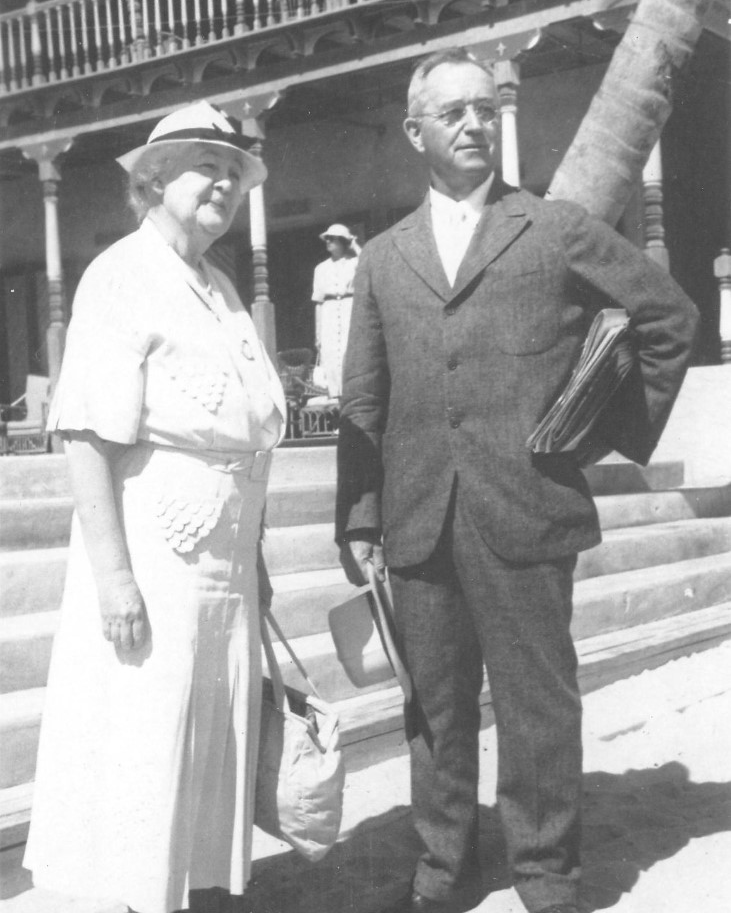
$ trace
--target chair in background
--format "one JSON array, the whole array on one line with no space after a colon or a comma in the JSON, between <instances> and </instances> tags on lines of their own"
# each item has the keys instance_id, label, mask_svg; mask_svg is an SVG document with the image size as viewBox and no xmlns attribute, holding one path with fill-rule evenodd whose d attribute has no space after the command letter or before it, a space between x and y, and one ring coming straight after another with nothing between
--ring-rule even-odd
<instances>
[{"instance_id":1,"label":"chair in background","mask_svg":"<svg viewBox=\"0 0 731 913\"><path fill-rule=\"evenodd\" d=\"M284 440L293 440L305 437L311 437L309 420L303 426L303 417L307 412L308 402L314 398L327 397L327 389L313 383L313 351L307 348L298 348L277 352L278 371L284 390L287 402L287 429Z\"/></svg>"},{"instance_id":2,"label":"chair in background","mask_svg":"<svg viewBox=\"0 0 731 913\"><path fill-rule=\"evenodd\" d=\"M12 403L0 406L0 455L46 453L49 448L49 434L45 431L50 397L50 383L47 377L36 375L27 375L25 393Z\"/></svg>"}]
</instances>

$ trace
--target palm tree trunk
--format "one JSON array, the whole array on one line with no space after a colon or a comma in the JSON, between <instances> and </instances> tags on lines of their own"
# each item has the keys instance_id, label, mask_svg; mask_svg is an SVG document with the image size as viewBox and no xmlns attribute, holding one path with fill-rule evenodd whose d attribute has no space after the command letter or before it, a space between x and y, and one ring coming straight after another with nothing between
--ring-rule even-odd
<instances>
[{"instance_id":1,"label":"palm tree trunk","mask_svg":"<svg viewBox=\"0 0 731 913\"><path fill-rule=\"evenodd\" d=\"M572 143L554 176L547 194L547 198L569 200L583 205L590 213L612 225L619 219L636 185L637 181L671 111L673 90L678 73L690 57L701 32L709 0L640 0L633 18L613 56L603 81Z\"/></svg>"}]
</instances>

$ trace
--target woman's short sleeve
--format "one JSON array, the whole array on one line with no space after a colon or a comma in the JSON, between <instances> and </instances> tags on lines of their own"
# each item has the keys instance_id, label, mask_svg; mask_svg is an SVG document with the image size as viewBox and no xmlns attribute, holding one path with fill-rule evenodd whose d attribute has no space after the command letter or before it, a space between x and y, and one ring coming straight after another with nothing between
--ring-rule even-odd
<instances>
[{"instance_id":1,"label":"woman's short sleeve","mask_svg":"<svg viewBox=\"0 0 731 913\"><path fill-rule=\"evenodd\" d=\"M122 271L115 263L110 251L91 265L82 278L75 297L61 373L49 414L48 431L91 430L103 439L125 444L133 444L137 438L144 395L144 364L149 344L145 334L135 324L136 306L134 284L126 279L133 267L127 262Z\"/></svg>"},{"instance_id":2,"label":"woman's short sleeve","mask_svg":"<svg viewBox=\"0 0 731 913\"><path fill-rule=\"evenodd\" d=\"M325 271L322 267L326 266L328 261L323 262L315 267L313 278L313 288L311 300L316 303L320 303L324 302L326 293L325 285L326 281Z\"/></svg>"}]
</instances>

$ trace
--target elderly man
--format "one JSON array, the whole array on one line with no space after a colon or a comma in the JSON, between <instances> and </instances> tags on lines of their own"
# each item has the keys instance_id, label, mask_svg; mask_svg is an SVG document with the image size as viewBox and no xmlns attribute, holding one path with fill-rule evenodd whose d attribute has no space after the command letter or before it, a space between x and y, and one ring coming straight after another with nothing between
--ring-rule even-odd
<instances>
[{"instance_id":1,"label":"elderly man","mask_svg":"<svg viewBox=\"0 0 731 913\"><path fill-rule=\"evenodd\" d=\"M592 318L602 306L624 307L629 313L637 344L637 366L612 403L593 442L593 456L614 447L635 461L646 462L656 444L684 374L695 329L696 311L674 282L634 247L574 204L543 201L503 183L494 171L498 128L496 91L492 76L465 50L454 49L431 56L417 67L410 85L405 133L429 169L430 189L420 209L365 246L356 276L354 309L345 369L339 452L337 531L348 576L359 582L367 560L390 567L397 621L414 685L414 698L405 710L411 754L413 818L424 847L409 891L392 913L456 913L475 907L483 896L478 847L478 700L486 664L498 735L498 803L516 889L529 913L576 913L580 869L581 711L576 655L569 631L576 553L600 542L597 513L580 467L589 454L532 455L524 443L567 381Z\"/></svg>"}]
</instances>

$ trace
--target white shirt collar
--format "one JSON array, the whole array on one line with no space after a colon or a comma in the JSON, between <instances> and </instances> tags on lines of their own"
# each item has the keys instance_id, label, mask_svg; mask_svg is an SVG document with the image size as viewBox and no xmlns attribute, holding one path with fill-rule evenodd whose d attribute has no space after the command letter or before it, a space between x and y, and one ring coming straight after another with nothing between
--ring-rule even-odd
<instances>
[{"instance_id":1,"label":"white shirt collar","mask_svg":"<svg viewBox=\"0 0 731 913\"><path fill-rule=\"evenodd\" d=\"M486 200L494 179L494 171L489 177L462 201L456 201L432 187L429 188L430 204L433 214L438 217L449 217L458 212L465 212L476 221L481 216Z\"/></svg>"}]
</instances>

